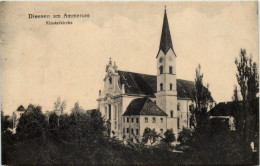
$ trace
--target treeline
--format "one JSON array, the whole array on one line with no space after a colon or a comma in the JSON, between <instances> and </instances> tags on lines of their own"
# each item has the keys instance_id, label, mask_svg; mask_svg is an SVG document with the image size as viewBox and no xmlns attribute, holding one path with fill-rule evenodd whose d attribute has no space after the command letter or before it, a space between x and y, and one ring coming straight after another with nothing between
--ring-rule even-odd
<instances>
[{"instance_id":1,"label":"treeline","mask_svg":"<svg viewBox=\"0 0 260 166\"><path fill-rule=\"evenodd\" d=\"M177 165L196 164L251 164L255 163L253 154L249 146L245 149L241 144L243 140L235 132L231 133L227 130L215 129L211 126L209 121L205 123L209 125L193 130L185 129L179 134L178 141L181 143L175 147L170 144L175 138L171 131L166 132L163 140L154 146L144 146L147 141L154 141L159 137L149 129L144 134L142 143L134 144L129 141L127 144L108 136L108 126L97 109L90 112L81 112L77 103L70 114L64 114L58 115L54 112L47 115L42 113L41 106L29 105L25 112L20 118L15 135L8 129L13 123L8 120L8 116L2 115L2 164L43 164L47 165L58 164L73 164L95 165L99 164L114 165L162 164L164 165L171 164Z\"/></svg>"},{"instance_id":2,"label":"treeline","mask_svg":"<svg viewBox=\"0 0 260 166\"><path fill-rule=\"evenodd\" d=\"M119 165L154 164L165 164L172 163L179 164L192 162L188 160L179 160L187 157L184 154L171 152L170 148L160 147L161 146L147 147L142 144L134 144L130 142L126 145L122 142L116 139L108 137L108 128L98 109L90 112L83 112L77 103L76 103L70 114L63 114L57 115L57 113L53 112L47 115L42 113L40 106L30 105L26 108L24 113L20 118L16 129L16 133L14 135L8 128L12 127L12 123L7 116L2 113L2 164L52 164L75 164L94 165L98 164Z\"/></svg>"}]
</instances>

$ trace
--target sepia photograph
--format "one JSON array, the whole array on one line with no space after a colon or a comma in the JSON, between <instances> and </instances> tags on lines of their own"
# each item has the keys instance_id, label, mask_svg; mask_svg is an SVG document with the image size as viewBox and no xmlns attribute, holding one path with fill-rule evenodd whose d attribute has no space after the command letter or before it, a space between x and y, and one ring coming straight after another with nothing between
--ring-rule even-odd
<instances>
[{"instance_id":1,"label":"sepia photograph","mask_svg":"<svg viewBox=\"0 0 260 166\"><path fill-rule=\"evenodd\" d=\"M101 1L55 1L26 1L0 1L0 44L1 66L1 165L8 165L259 165L259 40L258 1Z\"/></svg>"}]
</instances>

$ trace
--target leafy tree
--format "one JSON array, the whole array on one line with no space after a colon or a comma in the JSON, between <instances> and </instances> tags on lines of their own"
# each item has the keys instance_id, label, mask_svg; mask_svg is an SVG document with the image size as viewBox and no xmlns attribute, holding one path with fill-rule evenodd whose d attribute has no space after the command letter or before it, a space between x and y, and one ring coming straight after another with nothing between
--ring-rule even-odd
<instances>
[{"instance_id":1,"label":"leafy tree","mask_svg":"<svg viewBox=\"0 0 260 166\"><path fill-rule=\"evenodd\" d=\"M191 143L192 139L192 131L190 129L184 128L182 128L184 129L180 132L177 140L181 143L180 144L184 145L188 145L188 147Z\"/></svg>"},{"instance_id":2,"label":"leafy tree","mask_svg":"<svg viewBox=\"0 0 260 166\"><path fill-rule=\"evenodd\" d=\"M145 145L149 140L150 142L151 145L155 143L157 140L159 136L159 134L154 130L149 129L151 128L145 128L144 132L142 138L143 136L142 141Z\"/></svg>"},{"instance_id":3,"label":"leafy tree","mask_svg":"<svg viewBox=\"0 0 260 166\"><path fill-rule=\"evenodd\" d=\"M258 119L259 114L258 107L257 93L259 93L259 80L257 68L257 63L253 62L251 56L249 59L247 56L246 50L241 48L240 53L240 58L235 60L236 68L237 66L237 72L236 77L240 88L240 92L242 97L242 103L241 108L236 111L235 119L238 132L242 135L245 142L245 143L249 143L249 142L254 140L255 137L259 135L258 131L259 121L259 117ZM236 89L235 88L233 100L236 101L239 99L235 96L238 96L238 90Z\"/></svg>"},{"instance_id":4,"label":"leafy tree","mask_svg":"<svg viewBox=\"0 0 260 166\"><path fill-rule=\"evenodd\" d=\"M170 144L176 140L175 136L172 129L167 129L165 133L164 134L164 138L161 140L166 143L170 146Z\"/></svg>"},{"instance_id":5,"label":"leafy tree","mask_svg":"<svg viewBox=\"0 0 260 166\"><path fill-rule=\"evenodd\" d=\"M58 126L59 124L60 116L62 115L66 107L66 102L64 101L61 102L60 96L59 98L57 98L56 102L54 104L54 111L58 116L59 117L58 120Z\"/></svg>"},{"instance_id":6,"label":"leafy tree","mask_svg":"<svg viewBox=\"0 0 260 166\"><path fill-rule=\"evenodd\" d=\"M210 93L208 90L209 86L207 83L206 88L203 84L203 75L201 72L201 67L199 63L197 70L196 68L195 83L195 88L193 92L193 102L195 102L195 109L190 110L191 114L191 124L195 130L196 130L202 134L204 133L206 129L208 129L209 122L209 118L207 112L208 107L210 99Z\"/></svg>"},{"instance_id":7,"label":"leafy tree","mask_svg":"<svg viewBox=\"0 0 260 166\"><path fill-rule=\"evenodd\" d=\"M12 125L12 121L9 115L4 115L4 113L5 112L1 111L1 132L2 134L8 131L9 128L12 128L13 124Z\"/></svg>"},{"instance_id":8,"label":"leafy tree","mask_svg":"<svg viewBox=\"0 0 260 166\"><path fill-rule=\"evenodd\" d=\"M8 154L11 150L9 145L12 145L14 141L14 137L12 133L9 129L10 128L12 128L12 120L9 115L4 115L4 113L5 112L1 111L1 143L2 164L5 164L10 156Z\"/></svg>"},{"instance_id":9,"label":"leafy tree","mask_svg":"<svg viewBox=\"0 0 260 166\"><path fill-rule=\"evenodd\" d=\"M57 115L59 115L63 114L64 109L65 111L66 106L66 102L64 101L61 102L60 96L59 98L57 98L56 102L54 104L54 113L55 111Z\"/></svg>"},{"instance_id":10,"label":"leafy tree","mask_svg":"<svg viewBox=\"0 0 260 166\"><path fill-rule=\"evenodd\" d=\"M22 140L25 139L41 138L41 139L45 137L45 129L47 125L46 119L44 115L41 110L41 107L39 106L35 106L30 104L23 115L20 118L17 126L16 131L18 138Z\"/></svg>"}]
</instances>

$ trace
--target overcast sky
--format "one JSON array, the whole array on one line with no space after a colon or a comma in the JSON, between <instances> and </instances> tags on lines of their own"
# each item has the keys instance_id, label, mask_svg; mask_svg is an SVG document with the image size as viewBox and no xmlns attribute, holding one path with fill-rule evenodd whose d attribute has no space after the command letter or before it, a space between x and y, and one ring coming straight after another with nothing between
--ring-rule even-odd
<instances>
[{"instance_id":1,"label":"overcast sky","mask_svg":"<svg viewBox=\"0 0 260 166\"><path fill-rule=\"evenodd\" d=\"M104 3L92 2L0 2L0 27L2 91L2 110L7 113L12 113L20 104L26 107L30 103L42 106L44 111L53 109L53 104L58 97L67 102L66 112L70 110L75 102L79 101L80 105L85 109L97 108L98 91L103 88L103 79L105 75L105 67L111 57L121 70L150 74L156 74L156 55L158 51L163 20L164 6L167 5L167 12L173 44L177 57L177 78L185 79L194 81L195 69L200 62L204 76L204 83L209 83L209 87L213 97L217 102L224 101L230 101L236 81L236 67L234 62L235 58L239 56L240 48L246 48L247 52L252 54L253 59L258 62L258 12L257 2L144 2L108 2ZM90 14L90 18L72 19L28 19L28 14L66 14ZM72 21L73 25L45 25L45 21Z\"/></svg>"}]
</instances>

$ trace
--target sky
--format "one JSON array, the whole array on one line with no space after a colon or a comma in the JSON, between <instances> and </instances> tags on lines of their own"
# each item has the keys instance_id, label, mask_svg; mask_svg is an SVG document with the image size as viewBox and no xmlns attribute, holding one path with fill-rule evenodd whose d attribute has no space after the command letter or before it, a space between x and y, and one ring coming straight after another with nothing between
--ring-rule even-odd
<instances>
[{"instance_id":1,"label":"sky","mask_svg":"<svg viewBox=\"0 0 260 166\"><path fill-rule=\"evenodd\" d=\"M27 107L30 103L42 106L43 111L53 111L53 104L58 97L67 102L66 112L70 111L76 101L85 109L97 108L98 91L103 89L103 80L105 76L105 68L110 58L115 62L120 70L156 75L156 57L159 47L165 4L167 8L167 13L174 49L177 55L177 78L194 81L196 67L201 64L205 84L209 83L209 89L216 102L230 101L236 81L236 73L235 58L239 56L240 49L245 48L254 61L258 62L258 7L256 1L246 2L225 2L220 2L0 2L0 38L1 60L1 107L5 113L10 114L21 105ZM28 14L61 14L66 14L89 14L90 18L70 19L52 19L28 19ZM73 25L46 25L45 21L69 21L73 21Z\"/></svg>"}]
</instances>

